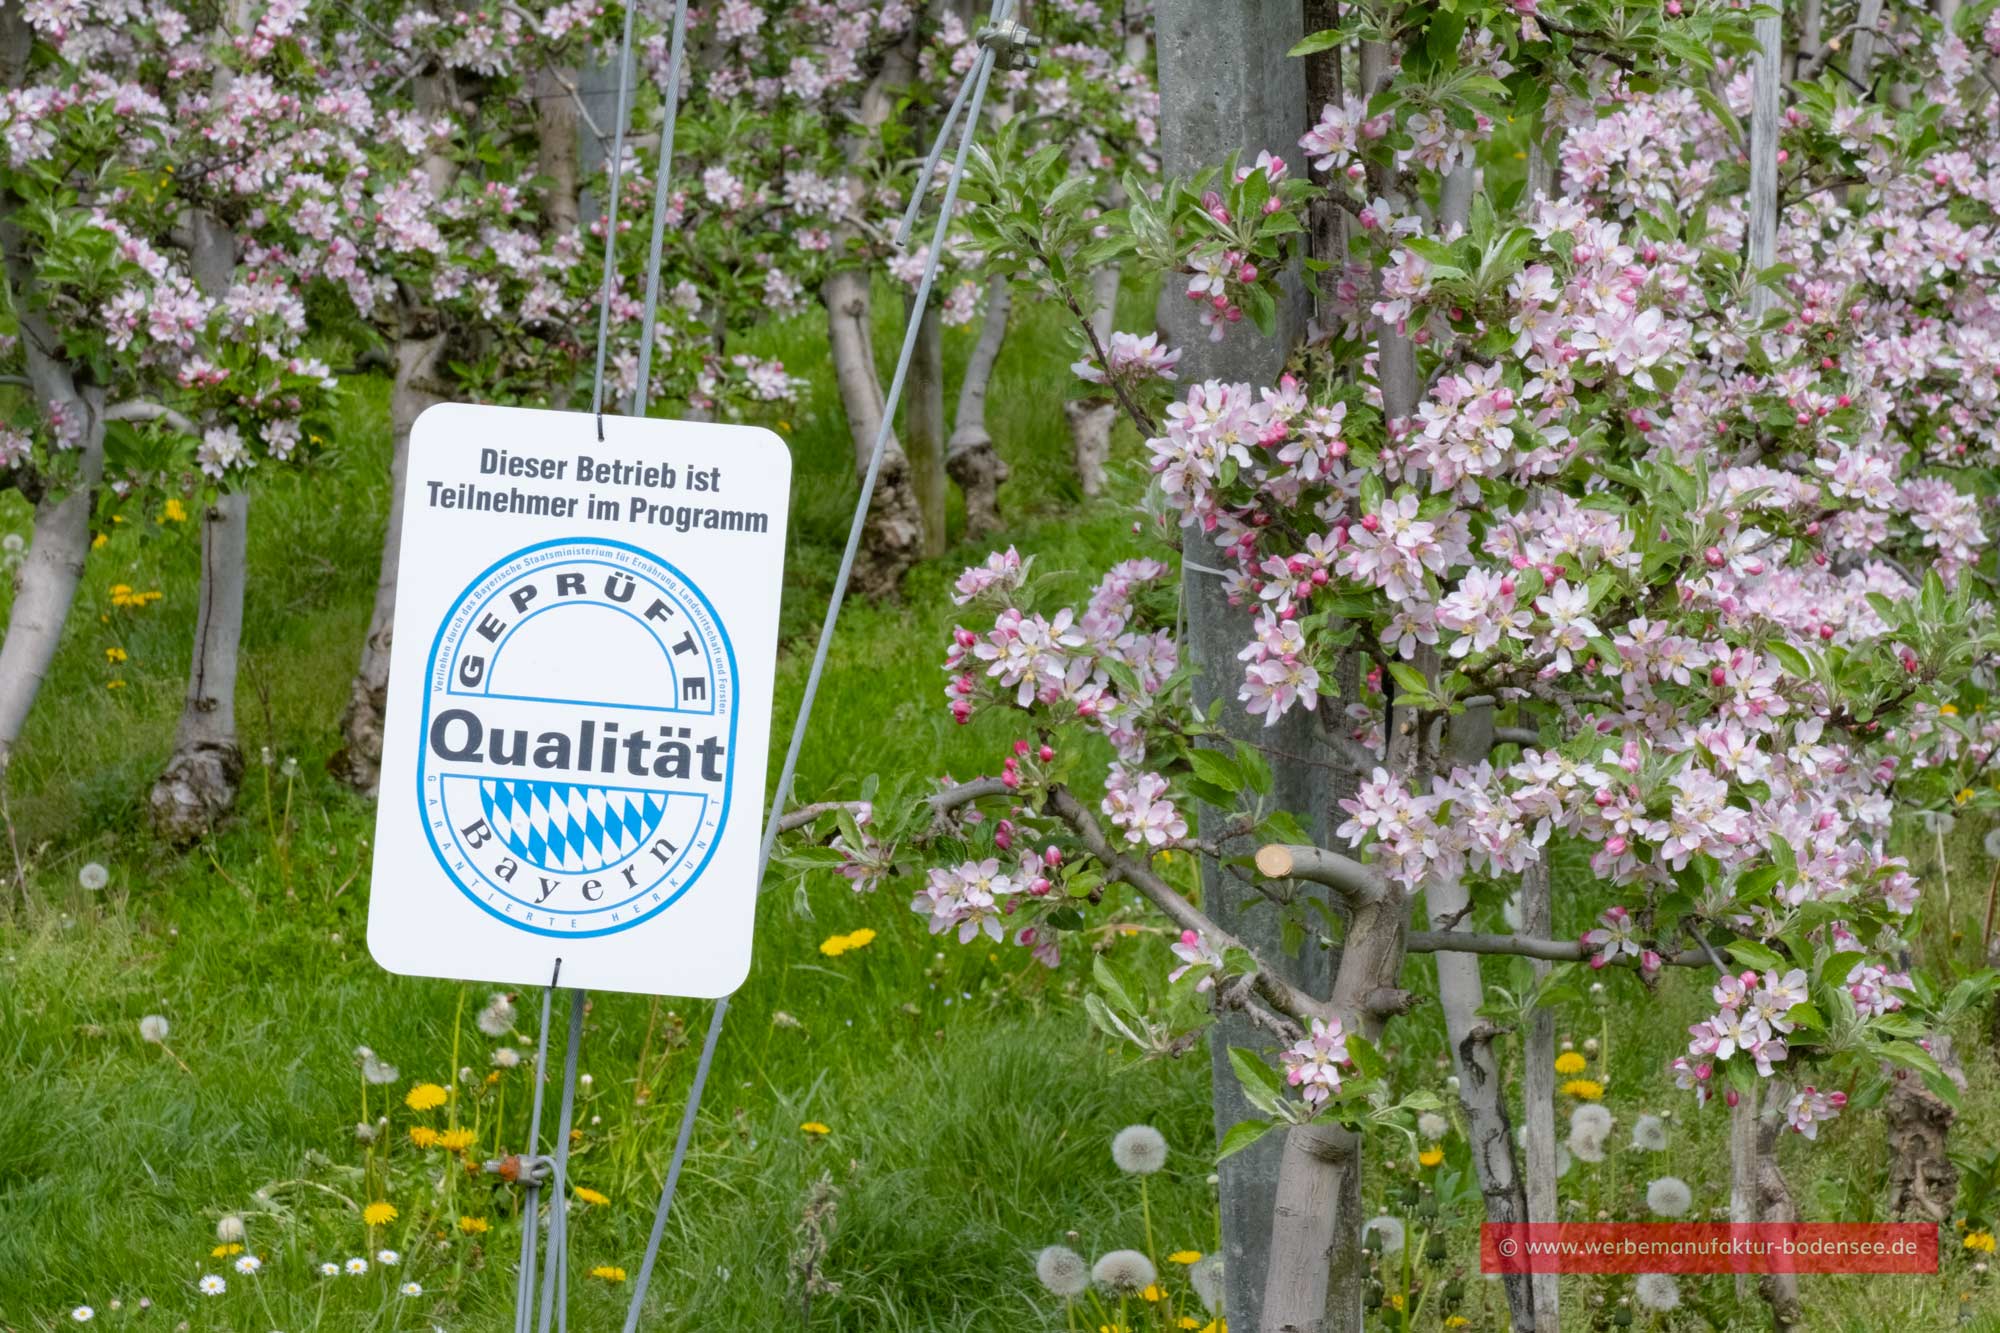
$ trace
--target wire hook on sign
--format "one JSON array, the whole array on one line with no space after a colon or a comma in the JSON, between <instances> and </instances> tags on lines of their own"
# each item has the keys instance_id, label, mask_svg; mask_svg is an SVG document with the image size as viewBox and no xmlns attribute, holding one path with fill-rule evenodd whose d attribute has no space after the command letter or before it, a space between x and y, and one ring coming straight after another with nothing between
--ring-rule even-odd
<instances>
[{"instance_id":1,"label":"wire hook on sign","mask_svg":"<svg viewBox=\"0 0 2000 1333\"><path fill-rule=\"evenodd\" d=\"M990 78L994 68L1032 68L1038 39L1012 20L1015 0L993 0L988 25L977 34L980 52L961 85L913 189L913 197L896 234L896 244L905 246L946 143L963 112L959 142L894 373L885 397L879 425L780 775L774 787L759 854L757 881L760 891L771 857L858 550L926 308L933 288ZM694 1076L644 1256L634 1282L623 1333L636 1333L699 1109L700 1102L730 1001L726 996L716 1002Z\"/></svg>"}]
</instances>

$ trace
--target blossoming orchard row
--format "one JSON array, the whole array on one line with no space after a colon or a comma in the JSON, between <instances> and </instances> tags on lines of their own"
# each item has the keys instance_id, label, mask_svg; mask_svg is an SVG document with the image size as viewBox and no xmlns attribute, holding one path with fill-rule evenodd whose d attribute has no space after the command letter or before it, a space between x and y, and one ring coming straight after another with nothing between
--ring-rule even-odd
<instances>
[{"instance_id":1,"label":"blossoming orchard row","mask_svg":"<svg viewBox=\"0 0 2000 1333\"><path fill-rule=\"evenodd\" d=\"M1734 1107L1738 1220L1778 1215L1761 1178L1772 1124L1812 1137L1858 1098L1956 1095L1931 1037L1990 984L1988 972L1946 995L1907 963L1921 887L1890 842L1898 817L1996 808L1994 519L2000 488L2000 309L1995 301L2000 21L1992 5L1880 8L1766 6L1536 1L1356 4L1284 54L1248 8L1222 52L1174 47L1193 8L1160 7L1165 184L1128 177L1110 215L1060 152L1008 140L977 164L971 235L1081 316L1083 276L1114 259L1162 277L1163 329L1085 336L1081 377L1108 391L1143 442L1155 479L1131 554L1071 605L1013 548L965 572L956 589L967 618L944 650L945 704L956 721L1006 709L1021 737L987 780L822 809L796 863L837 865L860 892L908 875L932 932L1014 941L1055 967L1123 885L1180 931L1171 974L1142 978L1098 962L1092 1018L1156 1056L1220 1020L1251 1117L1225 1137L1225 1155L1283 1135L1264 1271L1230 1287L1230 1317L1256 1327L1310 1326L1342 1303L1342 1263L1284 1262L1350 1244L1303 1202L1353 1188L1353 1133L1423 1107L1376 1043L1413 1001L1405 954L1431 952L1489 1219L1519 1222L1555 1169L1549 1097L1529 1098L1525 1171L1499 1076L1481 954L1604 968L1637 1001L1673 963L1719 977L1674 1077ZM1277 88L1297 61L1321 100L1294 143L1264 136L1291 113L1236 98L1241 67ZM1553 1297L1516 1278L1507 1291L1515 1328L1553 1327ZM1521 1027L1566 992L1559 968L1519 1005ZM1244 898L1286 929L1251 933Z\"/></svg>"}]
</instances>

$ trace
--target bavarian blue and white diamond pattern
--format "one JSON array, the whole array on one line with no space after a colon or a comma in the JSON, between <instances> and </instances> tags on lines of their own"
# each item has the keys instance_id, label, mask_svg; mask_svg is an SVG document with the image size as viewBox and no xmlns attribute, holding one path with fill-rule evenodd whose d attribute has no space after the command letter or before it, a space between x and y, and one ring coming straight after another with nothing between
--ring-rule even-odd
<instances>
[{"instance_id":1,"label":"bavarian blue and white diamond pattern","mask_svg":"<svg viewBox=\"0 0 2000 1333\"><path fill-rule=\"evenodd\" d=\"M592 873L619 862L646 845L662 820L668 798L651 793L525 780L507 781L481 780L481 797L488 823L510 850L535 867L574 873Z\"/></svg>"}]
</instances>

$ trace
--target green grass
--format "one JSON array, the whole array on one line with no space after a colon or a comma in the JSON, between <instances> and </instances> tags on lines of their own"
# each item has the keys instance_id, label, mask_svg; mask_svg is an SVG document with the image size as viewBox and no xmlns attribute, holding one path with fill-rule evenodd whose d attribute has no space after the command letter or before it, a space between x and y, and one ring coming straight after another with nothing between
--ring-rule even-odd
<instances>
[{"instance_id":1,"label":"green grass","mask_svg":"<svg viewBox=\"0 0 2000 1333\"><path fill-rule=\"evenodd\" d=\"M114 1326L269 1331L504 1327L511 1307L515 1195L484 1177L443 1177L408 1144L402 1094L420 1079L449 1083L453 1061L486 1073L494 1046L470 1022L491 989L385 976L363 948L372 810L329 780L324 767L368 612L385 504L386 398L379 380L355 380L334 456L310 473L269 477L253 508L250 593L238 718L252 764L238 819L193 851L171 852L144 832L142 794L169 749L182 686L195 581L193 533L134 508L93 558L59 658L12 768L12 809L36 899L0 927L0 1330L54 1329L85 1301ZM656 1283L648 1329L718 1333L799 1326L802 1300L789 1266L808 1193L824 1174L839 1198L809 1328L851 1330L1062 1329L1063 1313L1033 1284L1031 1255L1074 1229L1087 1255L1142 1241L1140 1194L1109 1162L1111 1133L1142 1119L1161 1127L1177 1150L1149 1198L1158 1250L1214 1247L1206 1054L1139 1066L1087 1029L1077 1001L1088 980L1077 959L1048 974L1010 946L965 948L929 937L896 888L859 900L840 881L777 874L760 904L756 967L731 1012ZM941 708L940 650L954 618L947 581L983 548L963 547L913 572L902 603L849 607L800 767L801 797L851 793L867 774L991 771L1012 734L998 714L955 728ZM636 1267L708 1008L602 994L589 1011L574 1179L611 1200L572 1215L577 1266ZM1003 497L1012 540L1073 591L1123 551L1139 469L1126 439L1122 497L1084 506L1070 477L1061 414L1068 358L1053 311L1024 309L991 396L992 427L1015 474ZM1564 1036L1598 1040L1621 1145L1637 1112L1671 1108L1674 1144L1665 1164L1624 1151L1563 1181L1585 1215L1638 1216L1646 1179L1668 1169L1693 1183L1701 1210L1724 1202L1727 1128L1718 1109L1699 1115L1661 1071L1703 1005L1704 979L1678 975L1649 1008L1621 975L1607 1005L1564 1014ZM812 378L788 424L797 462L775 748L782 749L854 497L850 448L813 323L762 329L751 341ZM1997 1327L1994 1299L1955 1251L1942 1278L1807 1280L1813 1329L1959 1327L1960 1292L1973 1292L1971 1327ZM1806 1217L1863 1221L1880 1213L1888 1162L1880 1115L1853 1114L1816 1147L1788 1138L1782 1159ZM369 1114L392 1113L386 1187L354 1137L364 1092L353 1049L365 1043L402 1070L397 1084L370 1090ZM1391 1037L1407 1085L1441 1088L1448 1069L1435 1004L1398 1023ZM1995 1142L1996 1065L1981 1031L1960 1033L1972 1089L1958 1141L1985 1151ZM485 1142L521 1143L527 1079L519 1069L460 1105ZM313 1269L389 1244L427 1294L395 1298L382 1274L322 1281ZM1761 1307L1736 1312L1718 1281L1694 1284L1672 1328L1758 1327ZM1976 936L1986 868L1965 828L1950 853L1958 921ZM244 1215L266 1271L243 1279L210 1254L222 1215ZM615 1329L629 1288L578 1277L574 1328ZM1571 1279L1566 1328L1588 1328L1630 1288L1622 1279ZM1367 1200L1376 1208L1412 1169L1399 1137L1373 1141ZM1465 1311L1479 1329L1503 1326L1497 1288L1472 1276ZM1448 1210L1454 1263L1471 1257L1477 1197ZM865 926L880 933L865 949L827 958L821 940ZM356 1209L386 1195L402 1216L371 1236ZM171 1019L170 1052L139 1039L139 1018ZM143 610L112 606L115 584L163 593ZM112 870L107 891L85 893L76 870L94 859ZM0 498L0 532L26 531L25 509ZM1464 1140L1452 1137L1444 1171L1466 1175ZM1157 936L1105 944L1162 958ZM224 1297L195 1293L201 1273L229 1278ZM451 1228L460 1214L491 1221L480 1238ZM971 337L961 332L947 346L954 376ZM533 992L521 996L520 1032L534 1031ZM884 299L883 345L900 332Z\"/></svg>"}]
</instances>

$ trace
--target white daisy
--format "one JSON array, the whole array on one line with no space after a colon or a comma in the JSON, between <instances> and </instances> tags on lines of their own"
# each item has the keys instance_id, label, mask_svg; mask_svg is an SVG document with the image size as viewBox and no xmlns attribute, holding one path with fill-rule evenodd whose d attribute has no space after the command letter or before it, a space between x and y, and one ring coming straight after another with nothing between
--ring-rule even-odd
<instances>
[{"instance_id":1,"label":"white daisy","mask_svg":"<svg viewBox=\"0 0 2000 1333\"><path fill-rule=\"evenodd\" d=\"M423 1289L419 1283L412 1281L402 1285L400 1289L401 1294L406 1297L416 1297L423 1294Z\"/></svg>"},{"instance_id":2,"label":"white daisy","mask_svg":"<svg viewBox=\"0 0 2000 1333\"><path fill-rule=\"evenodd\" d=\"M220 1275L203 1275L199 1280L197 1285L199 1290L202 1294L212 1296L221 1294L226 1291L227 1285L225 1280Z\"/></svg>"},{"instance_id":3,"label":"white daisy","mask_svg":"<svg viewBox=\"0 0 2000 1333\"><path fill-rule=\"evenodd\" d=\"M348 1275L358 1276L366 1274L369 1268L368 1260L358 1257L353 1257L345 1262L345 1270Z\"/></svg>"},{"instance_id":4,"label":"white daisy","mask_svg":"<svg viewBox=\"0 0 2000 1333\"><path fill-rule=\"evenodd\" d=\"M263 1261L254 1254L244 1254L235 1260L234 1267L241 1275L253 1275L259 1272L263 1265Z\"/></svg>"}]
</instances>

